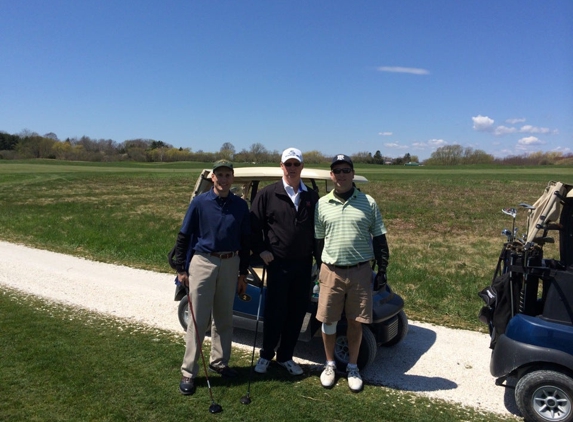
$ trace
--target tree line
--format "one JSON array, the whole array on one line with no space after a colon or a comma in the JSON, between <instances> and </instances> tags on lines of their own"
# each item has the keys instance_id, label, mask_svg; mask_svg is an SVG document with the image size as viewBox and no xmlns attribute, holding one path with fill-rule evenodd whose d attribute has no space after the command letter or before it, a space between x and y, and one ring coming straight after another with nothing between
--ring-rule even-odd
<instances>
[{"instance_id":1,"label":"tree line","mask_svg":"<svg viewBox=\"0 0 573 422\"><path fill-rule=\"evenodd\" d=\"M232 143L226 142L216 152L208 152L201 149L194 151L190 148L178 148L160 140L138 138L124 141L120 143L110 139L95 139L85 136L78 138L68 138L62 141L53 132L42 136L34 132L25 130L18 134L9 134L0 130L0 159L31 159L35 158L82 161L100 161L174 162L179 161L211 162L221 159L228 159L236 162L251 163L276 163L280 161L280 152L276 150L269 150L261 143L253 143L249 148L237 151ZM418 157L409 153L399 157L383 156L380 150L374 152L359 152L350 155L355 163L386 165L422 164L427 165L503 164L510 165L530 165L573 164L573 154L564 155L558 152L540 152L502 158L495 158L484 151L458 145L447 145L439 148L431 154L430 158L419 164ZM315 150L303 151L306 164L324 164L329 162L332 157Z\"/></svg>"}]
</instances>

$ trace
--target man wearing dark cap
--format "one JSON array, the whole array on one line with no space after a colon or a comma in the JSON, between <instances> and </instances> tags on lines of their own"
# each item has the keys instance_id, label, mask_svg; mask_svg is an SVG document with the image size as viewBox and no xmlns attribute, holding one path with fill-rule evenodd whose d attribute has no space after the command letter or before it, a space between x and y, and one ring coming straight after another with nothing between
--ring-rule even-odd
<instances>
[{"instance_id":1,"label":"man wearing dark cap","mask_svg":"<svg viewBox=\"0 0 573 422\"><path fill-rule=\"evenodd\" d=\"M221 160L214 163L211 175L213 186L211 190L195 197L190 203L177 239L174 260L180 282L189 288L190 299L197 327L190 318L186 334L186 348L181 368L182 378L179 386L181 394L190 395L195 391L194 381L199 369L198 360L200 349L212 314L210 369L224 377L235 377L238 373L228 366L231 352L232 336L232 309L235 294L243 294L246 290L246 279L250 249L250 223L248 207L244 200L230 192L234 177L233 163L225 160Z\"/></svg>"},{"instance_id":2,"label":"man wearing dark cap","mask_svg":"<svg viewBox=\"0 0 573 422\"><path fill-rule=\"evenodd\" d=\"M255 367L256 373L265 373L276 352L276 361L292 375L302 375L304 370L293 360L293 354L308 305L310 294L314 247L314 212L319 194L301 182L301 175L304 165L301 151L295 148L287 148L282 153L280 165L284 175L281 180L262 189L255 196L251 209L252 243L253 253L261 257L268 269L267 288L264 315L263 344L260 353L260 357Z\"/></svg>"},{"instance_id":3,"label":"man wearing dark cap","mask_svg":"<svg viewBox=\"0 0 573 422\"><path fill-rule=\"evenodd\" d=\"M326 364L320 378L322 386L329 389L335 385L335 363L334 352L336 337L336 326L344 310L347 321L347 334L349 353L349 362L346 369L348 384L351 391L358 392L362 390L363 384L357 365L357 361L362 337L362 324L372 323L372 294L370 261L375 258L378 265L377 282L385 281L389 255L385 226L379 209L374 199L353 186L354 171L352 159L343 153L334 157L331 164L331 178L334 183L334 189L319 200L315 213L315 235L320 259L322 263L320 270L320 293L316 318L322 322L322 334L326 357Z\"/></svg>"}]
</instances>

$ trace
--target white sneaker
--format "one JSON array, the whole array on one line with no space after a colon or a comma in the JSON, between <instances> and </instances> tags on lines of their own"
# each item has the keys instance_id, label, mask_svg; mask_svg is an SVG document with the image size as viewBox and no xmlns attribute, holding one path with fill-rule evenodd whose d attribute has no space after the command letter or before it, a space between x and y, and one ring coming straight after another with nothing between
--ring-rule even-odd
<instances>
[{"instance_id":1,"label":"white sneaker","mask_svg":"<svg viewBox=\"0 0 573 422\"><path fill-rule=\"evenodd\" d=\"M262 358L259 358L256 365L254 369L256 371L254 372L260 373L262 374L267 372L268 367L271 361L264 358L260 357Z\"/></svg>"},{"instance_id":2,"label":"white sneaker","mask_svg":"<svg viewBox=\"0 0 573 422\"><path fill-rule=\"evenodd\" d=\"M335 382L335 372L336 368L334 365L328 364L326 365L325 365L320 377L320 379L321 383L324 388L331 388L334 386Z\"/></svg>"},{"instance_id":3,"label":"white sneaker","mask_svg":"<svg viewBox=\"0 0 573 422\"><path fill-rule=\"evenodd\" d=\"M302 368L296 363L292 360L287 360L289 361L281 362L276 362L280 365L286 368L291 375L302 375L304 372Z\"/></svg>"},{"instance_id":4,"label":"white sneaker","mask_svg":"<svg viewBox=\"0 0 573 422\"><path fill-rule=\"evenodd\" d=\"M358 368L347 368L347 375L348 385L351 391L355 392L359 392L362 390L363 386L363 382Z\"/></svg>"}]
</instances>

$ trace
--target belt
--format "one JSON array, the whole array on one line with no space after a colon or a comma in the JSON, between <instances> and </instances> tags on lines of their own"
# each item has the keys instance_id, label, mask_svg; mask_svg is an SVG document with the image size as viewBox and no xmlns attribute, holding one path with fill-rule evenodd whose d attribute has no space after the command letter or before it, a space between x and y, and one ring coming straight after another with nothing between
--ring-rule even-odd
<instances>
[{"instance_id":1,"label":"belt","mask_svg":"<svg viewBox=\"0 0 573 422\"><path fill-rule=\"evenodd\" d=\"M226 259L231 258L237 255L239 253L236 251L232 251L234 252L224 252L226 253L213 252L209 253L209 255L222 259Z\"/></svg>"},{"instance_id":2,"label":"belt","mask_svg":"<svg viewBox=\"0 0 573 422\"><path fill-rule=\"evenodd\" d=\"M371 262L369 261L366 261L351 265L332 265L336 268L343 269L348 269L358 267L362 265Z\"/></svg>"}]
</instances>

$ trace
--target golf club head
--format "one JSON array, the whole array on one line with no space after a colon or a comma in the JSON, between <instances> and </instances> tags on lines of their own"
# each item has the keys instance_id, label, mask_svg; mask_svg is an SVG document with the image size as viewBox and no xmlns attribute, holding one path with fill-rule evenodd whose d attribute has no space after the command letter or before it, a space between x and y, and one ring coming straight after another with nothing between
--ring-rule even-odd
<instances>
[{"instance_id":1,"label":"golf club head","mask_svg":"<svg viewBox=\"0 0 573 422\"><path fill-rule=\"evenodd\" d=\"M512 239L512 232L510 230L506 229L504 229L501 233L501 234L506 236L508 242L510 242Z\"/></svg>"},{"instance_id":2,"label":"golf club head","mask_svg":"<svg viewBox=\"0 0 573 422\"><path fill-rule=\"evenodd\" d=\"M526 203L521 203L518 205L529 210L535 210L535 206L534 208L533 206Z\"/></svg>"},{"instance_id":3,"label":"golf club head","mask_svg":"<svg viewBox=\"0 0 573 422\"><path fill-rule=\"evenodd\" d=\"M213 403L209 408L209 412L213 414L219 413L222 412L223 409L222 408L219 404L215 403Z\"/></svg>"},{"instance_id":4,"label":"golf club head","mask_svg":"<svg viewBox=\"0 0 573 422\"><path fill-rule=\"evenodd\" d=\"M502 211L505 214L510 216L515 219L516 217L517 212L515 208L503 208Z\"/></svg>"},{"instance_id":5,"label":"golf club head","mask_svg":"<svg viewBox=\"0 0 573 422\"><path fill-rule=\"evenodd\" d=\"M251 400L249 395L248 394L242 397L241 397L240 401L242 404L247 405L251 403Z\"/></svg>"}]
</instances>

